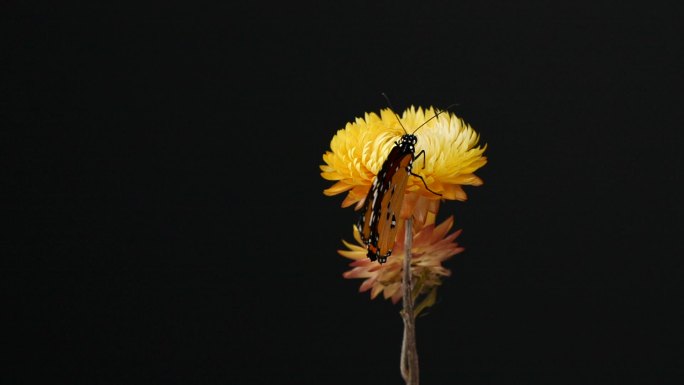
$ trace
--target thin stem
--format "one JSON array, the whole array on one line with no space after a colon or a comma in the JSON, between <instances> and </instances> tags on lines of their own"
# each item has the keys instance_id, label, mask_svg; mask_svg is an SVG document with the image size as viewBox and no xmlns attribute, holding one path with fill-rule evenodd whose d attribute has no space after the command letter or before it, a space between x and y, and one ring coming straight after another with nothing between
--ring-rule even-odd
<instances>
[{"instance_id":1,"label":"thin stem","mask_svg":"<svg viewBox=\"0 0 684 385\"><path fill-rule=\"evenodd\" d=\"M400 368L401 374L407 385L419 385L419 370L415 330L415 321L414 304L412 292L413 287L412 280L411 264L412 232L412 219L410 218L405 221L405 252L403 270L402 288L403 292L403 308L401 313L404 323L404 330L400 363Z\"/></svg>"}]
</instances>

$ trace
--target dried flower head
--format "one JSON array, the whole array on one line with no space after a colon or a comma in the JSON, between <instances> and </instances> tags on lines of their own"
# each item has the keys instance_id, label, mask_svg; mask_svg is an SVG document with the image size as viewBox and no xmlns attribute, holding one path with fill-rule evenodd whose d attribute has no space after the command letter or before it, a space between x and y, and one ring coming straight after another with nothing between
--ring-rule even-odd
<instances>
[{"instance_id":1,"label":"dried flower head","mask_svg":"<svg viewBox=\"0 0 684 385\"><path fill-rule=\"evenodd\" d=\"M461 231L457 231L447 235L453 224L453 216L435 227L435 215L426 215L425 222L415 221L413 229L413 243L411 249L411 268L416 296L429 293L441 284L441 280L445 277L450 276L451 271L442 266L442 262L463 251L456 241ZM372 300L382 293L385 299L390 298L394 304L402 298L401 285L402 281L403 261L406 255L403 237L398 238L393 255L385 264L380 264L370 261L366 256L366 248L362 243L358 232L355 227L354 236L358 245L343 241L348 250L339 250L340 255L353 260L349 265L353 268L342 275L346 278L359 278L364 280L359 289L361 293L369 290Z\"/></svg>"},{"instance_id":2,"label":"dried flower head","mask_svg":"<svg viewBox=\"0 0 684 385\"><path fill-rule=\"evenodd\" d=\"M343 241L347 249L338 251L342 256L354 260L350 263L351 269L342 275L346 278L359 278L364 280L360 287L361 292L369 291L372 299L381 294L395 303L403 297L402 282L405 256L409 254L414 299L422 295L423 300L417 307L416 314L434 302L437 288L445 277L451 274L441 263L464 250L455 242L461 230L448 234L453 225L453 216L437 226L435 222L441 199L462 200L468 199L462 185L480 186L483 181L473 173L488 162L483 154L487 146L478 146L479 135L461 119L449 112L439 112L431 107L426 109L410 107L398 118L390 109L381 109L380 114L370 113L349 123L332 138L330 150L323 154L322 177L336 183L323 192L329 196L348 192L341 206L346 207L356 204L357 209L362 207L372 183L392 149L403 135L420 127L415 148L415 155L425 151L425 158L414 161L412 171L422 177L425 183L415 176L409 176L397 219L413 219L411 252L406 254L404 235L404 220L397 221L397 238L391 250L392 258L382 265L368 259L368 247L362 241L358 229L354 226L354 237L358 244Z\"/></svg>"},{"instance_id":3,"label":"dried flower head","mask_svg":"<svg viewBox=\"0 0 684 385\"><path fill-rule=\"evenodd\" d=\"M372 182L395 143L404 133L402 125L409 131L418 127L428 121L417 134L419 138L416 147L416 154L425 150L425 159L417 161L413 171L422 176L430 189L443 195L439 196L427 190L418 178L411 176L407 184L406 203L415 203L420 197L430 200L449 199L462 201L468 199L461 186L466 185L480 186L483 182L473 173L487 162L487 158L483 156L486 146L478 147L479 136L473 129L454 114L446 112L431 120L438 112L431 107L427 109L409 107L401 116L401 125L390 108L381 110L379 115L367 112L364 117L349 123L334 136L331 142L331 149L323 155L324 165L320 165L323 178L337 182L323 193L330 196L345 192L349 192L342 203L344 208L356 203L357 209L361 207ZM413 212L412 207L408 207L406 211Z\"/></svg>"}]
</instances>

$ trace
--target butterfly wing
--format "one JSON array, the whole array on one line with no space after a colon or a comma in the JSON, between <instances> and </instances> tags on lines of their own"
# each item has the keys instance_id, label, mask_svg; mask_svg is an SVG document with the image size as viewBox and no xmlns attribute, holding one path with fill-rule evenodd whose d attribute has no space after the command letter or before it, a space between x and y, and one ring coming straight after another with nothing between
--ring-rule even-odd
<instances>
[{"instance_id":1,"label":"butterfly wing","mask_svg":"<svg viewBox=\"0 0 684 385\"><path fill-rule=\"evenodd\" d=\"M392 252L398 231L397 218L402 206L409 174L409 168L413 160L413 153L405 150L397 146L393 148L373 183L367 197L362 214L357 225L363 241L368 246L368 257L373 261L378 260L383 264Z\"/></svg>"},{"instance_id":2,"label":"butterfly wing","mask_svg":"<svg viewBox=\"0 0 684 385\"><path fill-rule=\"evenodd\" d=\"M398 228L398 217L402 206L409 174L407 167L411 164L413 158L413 154L409 153L401 156L396 162L392 162L388 171L390 175L388 177L389 183L383 194L377 209L378 217L376 227L377 237L371 239L377 239L377 244L369 244L369 252L371 252L378 258L381 263L385 261L387 257L391 255L396 239Z\"/></svg>"},{"instance_id":3,"label":"butterfly wing","mask_svg":"<svg viewBox=\"0 0 684 385\"><path fill-rule=\"evenodd\" d=\"M366 197L365 200L361 215L359 217L356 226L362 241L366 245L370 244L371 234L371 221L373 217L373 212L374 202L377 198L377 195L380 190L381 178L376 176Z\"/></svg>"}]
</instances>

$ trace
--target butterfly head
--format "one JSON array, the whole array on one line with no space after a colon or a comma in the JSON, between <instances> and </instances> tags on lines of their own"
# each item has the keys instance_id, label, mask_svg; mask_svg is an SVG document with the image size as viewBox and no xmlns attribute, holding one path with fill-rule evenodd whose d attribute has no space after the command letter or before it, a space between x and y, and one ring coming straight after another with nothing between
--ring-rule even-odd
<instances>
[{"instance_id":1,"label":"butterfly head","mask_svg":"<svg viewBox=\"0 0 684 385\"><path fill-rule=\"evenodd\" d=\"M404 134L396 144L403 149L408 151L413 152L415 148L415 144L417 143L417 137L413 134Z\"/></svg>"}]
</instances>

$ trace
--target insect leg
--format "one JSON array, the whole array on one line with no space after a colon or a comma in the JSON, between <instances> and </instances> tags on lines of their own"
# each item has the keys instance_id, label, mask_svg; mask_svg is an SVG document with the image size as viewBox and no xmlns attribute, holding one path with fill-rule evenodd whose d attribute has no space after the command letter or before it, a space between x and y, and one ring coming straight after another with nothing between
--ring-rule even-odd
<instances>
[{"instance_id":1,"label":"insect leg","mask_svg":"<svg viewBox=\"0 0 684 385\"><path fill-rule=\"evenodd\" d=\"M437 193L430 189L427 185L425 181L421 175L416 174L409 170L409 174L419 178L423 183L426 189L432 193L439 196L442 196L442 194Z\"/></svg>"},{"instance_id":2,"label":"insect leg","mask_svg":"<svg viewBox=\"0 0 684 385\"><path fill-rule=\"evenodd\" d=\"M417 177L421 179L427 190L431 192L436 195L440 196L443 194L439 194L430 189L427 185L422 176L413 173L411 169L409 169L409 174L410 174ZM417 154L414 158L414 160L421 156L422 154L423 158L423 168L425 168L425 150L423 150Z\"/></svg>"},{"instance_id":3,"label":"insect leg","mask_svg":"<svg viewBox=\"0 0 684 385\"><path fill-rule=\"evenodd\" d=\"M425 150L423 150L417 154L414 158L414 162L415 160L416 159L422 155L423 157L423 168L425 168Z\"/></svg>"}]
</instances>

